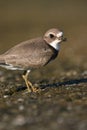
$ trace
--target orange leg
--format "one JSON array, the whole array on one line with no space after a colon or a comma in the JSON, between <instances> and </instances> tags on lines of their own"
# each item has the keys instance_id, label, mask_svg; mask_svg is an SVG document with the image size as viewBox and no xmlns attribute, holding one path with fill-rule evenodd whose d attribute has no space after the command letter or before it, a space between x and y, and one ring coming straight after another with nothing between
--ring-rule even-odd
<instances>
[{"instance_id":1,"label":"orange leg","mask_svg":"<svg viewBox=\"0 0 87 130\"><path fill-rule=\"evenodd\" d=\"M28 76L30 71L29 70L25 72L26 73L22 75L23 78L25 82L28 89L29 94L31 92L37 92L38 90L38 89L34 87L30 81L28 80Z\"/></svg>"}]
</instances>

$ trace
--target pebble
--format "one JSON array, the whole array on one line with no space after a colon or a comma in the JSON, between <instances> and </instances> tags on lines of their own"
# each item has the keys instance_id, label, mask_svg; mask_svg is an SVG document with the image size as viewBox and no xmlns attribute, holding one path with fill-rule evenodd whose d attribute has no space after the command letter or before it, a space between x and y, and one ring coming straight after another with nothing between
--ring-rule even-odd
<instances>
[{"instance_id":1,"label":"pebble","mask_svg":"<svg viewBox=\"0 0 87 130\"><path fill-rule=\"evenodd\" d=\"M25 124L26 122L25 117L21 115L17 115L19 116L16 116L12 123L14 126L21 126Z\"/></svg>"}]
</instances>

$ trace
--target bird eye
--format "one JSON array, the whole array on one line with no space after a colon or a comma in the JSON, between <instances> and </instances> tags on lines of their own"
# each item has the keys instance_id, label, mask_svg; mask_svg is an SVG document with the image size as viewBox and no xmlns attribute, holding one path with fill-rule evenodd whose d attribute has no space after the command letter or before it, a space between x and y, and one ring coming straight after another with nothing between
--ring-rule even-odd
<instances>
[{"instance_id":1,"label":"bird eye","mask_svg":"<svg viewBox=\"0 0 87 130\"><path fill-rule=\"evenodd\" d=\"M54 38L54 35L52 34L48 35L51 37L49 38Z\"/></svg>"}]
</instances>

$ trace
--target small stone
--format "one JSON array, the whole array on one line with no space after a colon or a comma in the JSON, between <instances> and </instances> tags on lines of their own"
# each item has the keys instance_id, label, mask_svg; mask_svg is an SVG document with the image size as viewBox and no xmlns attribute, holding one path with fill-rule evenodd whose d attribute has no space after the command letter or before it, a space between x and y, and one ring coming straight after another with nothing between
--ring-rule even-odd
<instances>
[{"instance_id":1,"label":"small stone","mask_svg":"<svg viewBox=\"0 0 87 130\"><path fill-rule=\"evenodd\" d=\"M23 102L25 100L21 98L20 99L19 97L18 102Z\"/></svg>"},{"instance_id":2,"label":"small stone","mask_svg":"<svg viewBox=\"0 0 87 130\"><path fill-rule=\"evenodd\" d=\"M21 115L19 115L13 120L12 124L16 126L21 126L25 124L26 122L25 118Z\"/></svg>"},{"instance_id":3,"label":"small stone","mask_svg":"<svg viewBox=\"0 0 87 130\"><path fill-rule=\"evenodd\" d=\"M24 106L22 105L20 105L19 108L20 111L23 111L24 110Z\"/></svg>"}]
</instances>

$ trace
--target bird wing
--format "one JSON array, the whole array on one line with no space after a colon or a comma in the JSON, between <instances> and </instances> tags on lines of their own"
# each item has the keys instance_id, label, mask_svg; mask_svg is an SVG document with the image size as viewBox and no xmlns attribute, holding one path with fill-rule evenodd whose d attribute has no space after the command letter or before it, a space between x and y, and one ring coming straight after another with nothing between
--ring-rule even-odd
<instances>
[{"instance_id":1,"label":"bird wing","mask_svg":"<svg viewBox=\"0 0 87 130\"><path fill-rule=\"evenodd\" d=\"M36 38L38 39L34 39L23 42L10 49L5 53L2 56L1 54L0 63L11 64L14 66L20 66L24 68L28 67L32 68L33 65L33 69L34 68L45 65L50 60L54 54L54 52L53 48L49 47L49 45L42 39L44 38Z\"/></svg>"}]
</instances>

